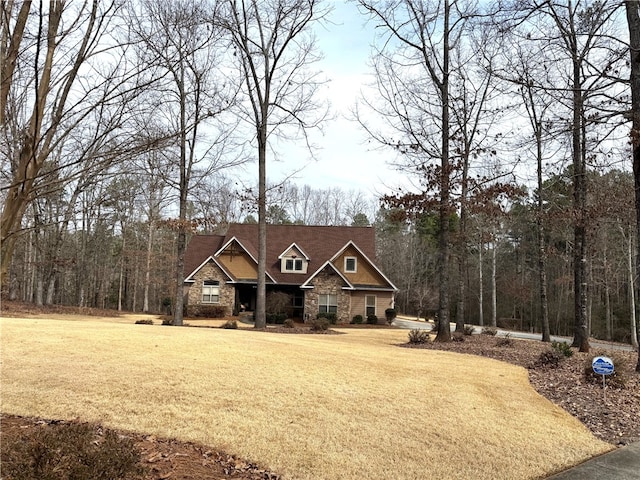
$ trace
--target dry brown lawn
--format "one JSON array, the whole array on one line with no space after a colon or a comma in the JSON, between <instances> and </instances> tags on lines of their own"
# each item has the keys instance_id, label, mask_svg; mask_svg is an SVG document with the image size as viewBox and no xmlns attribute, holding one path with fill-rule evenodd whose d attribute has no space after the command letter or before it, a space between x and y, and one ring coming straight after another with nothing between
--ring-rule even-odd
<instances>
[{"instance_id":1,"label":"dry brown lawn","mask_svg":"<svg viewBox=\"0 0 640 480\"><path fill-rule=\"evenodd\" d=\"M44 319L1 318L2 413L95 421L111 427L199 442L231 452L256 462L291 479L350 479L373 478L416 479L539 479L613 447L595 439L583 425L534 391L528 383L526 369L488 359L446 352L397 348L407 338L406 330L345 329L343 335L287 335L254 331L133 325L138 316L114 318Z\"/></svg>"}]
</instances>

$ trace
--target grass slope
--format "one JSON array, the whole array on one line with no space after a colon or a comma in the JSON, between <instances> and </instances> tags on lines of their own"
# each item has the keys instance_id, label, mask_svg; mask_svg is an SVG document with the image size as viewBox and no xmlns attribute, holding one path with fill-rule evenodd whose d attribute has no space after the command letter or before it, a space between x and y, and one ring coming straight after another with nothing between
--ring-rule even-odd
<instances>
[{"instance_id":1,"label":"grass slope","mask_svg":"<svg viewBox=\"0 0 640 480\"><path fill-rule=\"evenodd\" d=\"M396 348L396 344L406 342L407 331L346 329L344 335L282 335L251 331L151 326L89 318L75 321L1 318L2 412L13 414L96 421L112 427L201 442L256 461L290 479L430 478L453 479L537 479L612 448L594 439L584 426L529 387L526 370L492 360L444 352Z\"/></svg>"}]
</instances>

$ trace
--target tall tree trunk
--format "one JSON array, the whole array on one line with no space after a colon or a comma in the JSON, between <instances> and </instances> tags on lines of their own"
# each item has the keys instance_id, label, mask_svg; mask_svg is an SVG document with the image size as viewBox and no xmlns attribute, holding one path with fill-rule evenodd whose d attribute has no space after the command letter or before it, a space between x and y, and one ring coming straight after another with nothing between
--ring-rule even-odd
<instances>
[{"instance_id":1,"label":"tall tree trunk","mask_svg":"<svg viewBox=\"0 0 640 480\"><path fill-rule=\"evenodd\" d=\"M636 218L636 238L640 239L640 11L639 13L640 5L638 1L630 0L626 0L625 4L630 41L630 55L631 69L630 80L632 103L632 125L631 134L633 153L633 167L635 196ZM640 241L638 241L638 251L636 255L636 272L640 272ZM640 350L639 348L636 371L640 373ZM636 334L636 339L640 341L640 330L637 323Z\"/></svg>"},{"instance_id":2,"label":"tall tree trunk","mask_svg":"<svg viewBox=\"0 0 640 480\"><path fill-rule=\"evenodd\" d=\"M573 111L572 126L573 186L574 236L574 318L574 331L573 346L578 347L580 352L588 352L590 348L587 330L587 249L586 222L587 218L586 209L586 191L587 193L585 154L584 150L583 107L583 97L581 77L581 63L578 57L577 44L572 46L573 74L573 94L572 107Z\"/></svg>"},{"instance_id":3,"label":"tall tree trunk","mask_svg":"<svg viewBox=\"0 0 640 480\"><path fill-rule=\"evenodd\" d=\"M124 222L121 223L122 229L121 233L122 235L121 250L121 254L118 283L118 303L117 310L122 312L123 283L124 285L124 271L126 240Z\"/></svg>"},{"instance_id":4,"label":"tall tree trunk","mask_svg":"<svg viewBox=\"0 0 640 480\"><path fill-rule=\"evenodd\" d=\"M450 0L445 0L444 5L443 51L442 78L440 89L442 106L441 155L440 189L438 251L439 304L438 317L438 329L435 341L444 342L451 340L451 334L449 320L449 291L450 277L449 272L450 260L449 229L451 211L450 201L449 125L450 121L449 114L449 72L450 46L449 42L450 24Z\"/></svg>"},{"instance_id":5,"label":"tall tree trunk","mask_svg":"<svg viewBox=\"0 0 640 480\"><path fill-rule=\"evenodd\" d=\"M483 291L484 287L483 282L483 257L484 243L482 239L482 231L481 234L481 239L479 247L478 259L479 267L478 273L479 303L479 325L482 326L484 325Z\"/></svg>"},{"instance_id":6,"label":"tall tree trunk","mask_svg":"<svg viewBox=\"0 0 640 480\"><path fill-rule=\"evenodd\" d=\"M492 251L491 264L491 301L492 305L491 318L491 326L497 327L497 288L496 281L497 273L496 269L497 247L497 237L494 233L493 247Z\"/></svg>"},{"instance_id":7,"label":"tall tree trunk","mask_svg":"<svg viewBox=\"0 0 640 480\"><path fill-rule=\"evenodd\" d=\"M267 242L266 223L266 174L267 110L267 105L265 105L262 118L262 123L258 129L259 159L258 163L259 177L258 208L258 245L258 267L257 290L255 318L255 328L264 328L266 325L266 249Z\"/></svg>"},{"instance_id":8,"label":"tall tree trunk","mask_svg":"<svg viewBox=\"0 0 640 480\"><path fill-rule=\"evenodd\" d=\"M627 245L627 259L628 281L630 308L630 333L632 346L637 349L639 346L639 339L637 333L637 324L635 304L635 280L633 261L633 234L631 226L629 230ZM622 226L620 230L624 230Z\"/></svg>"},{"instance_id":9,"label":"tall tree trunk","mask_svg":"<svg viewBox=\"0 0 640 480\"><path fill-rule=\"evenodd\" d=\"M466 293L465 289L468 259L467 246L467 210L468 180L467 182L469 159L465 155L462 176L462 188L460 204L460 223L458 243L458 275L457 296L456 323L455 332L464 332L465 314L465 297Z\"/></svg>"},{"instance_id":10,"label":"tall tree trunk","mask_svg":"<svg viewBox=\"0 0 640 480\"><path fill-rule=\"evenodd\" d=\"M607 255L606 246L605 246L603 263L604 261L603 270L604 293L605 307L605 322L606 340L611 341L612 339L612 319L610 295L608 257L607 259Z\"/></svg>"},{"instance_id":11,"label":"tall tree trunk","mask_svg":"<svg viewBox=\"0 0 640 480\"><path fill-rule=\"evenodd\" d=\"M154 228L153 223L150 219L149 223L147 243L146 259L145 268L145 277L143 299L143 312L145 313L149 312L149 297L151 269L152 252L153 244L153 236Z\"/></svg>"},{"instance_id":12,"label":"tall tree trunk","mask_svg":"<svg viewBox=\"0 0 640 480\"><path fill-rule=\"evenodd\" d=\"M537 176L538 198L537 206L536 223L538 239L538 265L539 287L539 297L541 318L542 338L542 342L550 342L550 331L548 307L546 264L546 248L545 231L543 219L544 209L543 159L542 142L542 124L538 120L535 124L537 163Z\"/></svg>"}]
</instances>

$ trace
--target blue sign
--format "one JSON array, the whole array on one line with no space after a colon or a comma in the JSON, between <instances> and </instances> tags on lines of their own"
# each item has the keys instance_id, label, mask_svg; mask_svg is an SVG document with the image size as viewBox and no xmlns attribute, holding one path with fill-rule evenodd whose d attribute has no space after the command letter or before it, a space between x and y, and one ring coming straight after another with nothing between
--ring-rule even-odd
<instances>
[{"instance_id":1,"label":"blue sign","mask_svg":"<svg viewBox=\"0 0 640 480\"><path fill-rule=\"evenodd\" d=\"M611 375L614 371L614 364L612 359L608 357L604 356L598 356L593 359L592 363L592 367L595 373L601 375Z\"/></svg>"}]
</instances>

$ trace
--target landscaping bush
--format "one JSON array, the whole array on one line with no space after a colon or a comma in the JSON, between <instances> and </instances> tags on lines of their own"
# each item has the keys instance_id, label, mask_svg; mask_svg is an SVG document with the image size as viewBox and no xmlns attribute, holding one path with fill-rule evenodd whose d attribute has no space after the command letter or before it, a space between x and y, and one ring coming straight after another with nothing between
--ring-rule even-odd
<instances>
[{"instance_id":1,"label":"landscaping bush","mask_svg":"<svg viewBox=\"0 0 640 480\"><path fill-rule=\"evenodd\" d=\"M385 311L385 316L387 323L391 324L395 318L396 318L397 314L396 310L392 308L387 308Z\"/></svg>"},{"instance_id":2,"label":"landscaping bush","mask_svg":"<svg viewBox=\"0 0 640 480\"><path fill-rule=\"evenodd\" d=\"M8 445L3 441L2 448L2 477L13 480L33 480L37 479L58 480L114 480L125 479L130 480L142 478L144 471L140 464L140 456L132 440L119 435L115 431L99 429L96 425L84 423L60 423L44 427L36 427L25 432L19 442Z\"/></svg>"},{"instance_id":3,"label":"landscaping bush","mask_svg":"<svg viewBox=\"0 0 640 480\"><path fill-rule=\"evenodd\" d=\"M509 333L508 333L503 337L498 339L496 343L497 348L498 347L513 347L514 343L514 342Z\"/></svg>"},{"instance_id":4,"label":"landscaping bush","mask_svg":"<svg viewBox=\"0 0 640 480\"><path fill-rule=\"evenodd\" d=\"M378 318L376 315L372 314L367 316L367 324L373 325L377 325L378 323Z\"/></svg>"},{"instance_id":5,"label":"landscaping bush","mask_svg":"<svg viewBox=\"0 0 640 480\"><path fill-rule=\"evenodd\" d=\"M429 342L430 338L428 331L420 329L411 329L408 334L408 340L410 344L423 344Z\"/></svg>"},{"instance_id":6,"label":"landscaping bush","mask_svg":"<svg viewBox=\"0 0 640 480\"><path fill-rule=\"evenodd\" d=\"M266 316L266 323L280 325L284 323L284 322L287 318L287 314L283 313L267 313Z\"/></svg>"},{"instance_id":7,"label":"landscaping bush","mask_svg":"<svg viewBox=\"0 0 640 480\"><path fill-rule=\"evenodd\" d=\"M227 320L225 323L220 326L220 328L227 329L237 329L238 327L236 320Z\"/></svg>"},{"instance_id":8,"label":"landscaping bush","mask_svg":"<svg viewBox=\"0 0 640 480\"><path fill-rule=\"evenodd\" d=\"M151 319L140 319L135 321L135 324L152 325L154 324L153 320Z\"/></svg>"},{"instance_id":9,"label":"landscaping bush","mask_svg":"<svg viewBox=\"0 0 640 480\"><path fill-rule=\"evenodd\" d=\"M187 310L187 316L193 317L208 318L224 318L227 314L227 307L220 305L189 305L186 310Z\"/></svg>"},{"instance_id":10,"label":"landscaping bush","mask_svg":"<svg viewBox=\"0 0 640 480\"><path fill-rule=\"evenodd\" d=\"M482 334L494 336L497 335L497 329L494 327L483 327L481 331Z\"/></svg>"},{"instance_id":11,"label":"landscaping bush","mask_svg":"<svg viewBox=\"0 0 640 480\"><path fill-rule=\"evenodd\" d=\"M286 318L288 318L292 312L292 296L284 292L276 291L274 292L269 292L266 296L265 307L267 323L282 324Z\"/></svg>"},{"instance_id":12,"label":"landscaping bush","mask_svg":"<svg viewBox=\"0 0 640 480\"><path fill-rule=\"evenodd\" d=\"M553 349L565 357L569 358L573 356L574 353L570 346L567 342L557 342L553 341L551 345Z\"/></svg>"},{"instance_id":13,"label":"landscaping bush","mask_svg":"<svg viewBox=\"0 0 640 480\"><path fill-rule=\"evenodd\" d=\"M318 313L316 318L319 319L326 319L330 324L335 325L337 322L337 315L336 313L324 312L320 312L322 313Z\"/></svg>"},{"instance_id":14,"label":"landscaping bush","mask_svg":"<svg viewBox=\"0 0 640 480\"><path fill-rule=\"evenodd\" d=\"M293 328L295 327L294 322L292 319L288 318L286 319L285 319L283 323L283 327L288 328Z\"/></svg>"},{"instance_id":15,"label":"landscaping bush","mask_svg":"<svg viewBox=\"0 0 640 480\"><path fill-rule=\"evenodd\" d=\"M311 330L314 331L324 331L328 330L330 323L330 322L327 318L323 317L319 317L311 321L310 326Z\"/></svg>"},{"instance_id":16,"label":"landscaping bush","mask_svg":"<svg viewBox=\"0 0 640 480\"><path fill-rule=\"evenodd\" d=\"M559 351L552 348L541 353L538 357L534 364L535 367L540 367L557 368L562 360L565 358Z\"/></svg>"},{"instance_id":17,"label":"landscaping bush","mask_svg":"<svg viewBox=\"0 0 640 480\"><path fill-rule=\"evenodd\" d=\"M353 316L352 321L349 323L354 324L362 324L363 322L363 316L358 314L358 315Z\"/></svg>"},{"instance_id":18,"label":"landscaping bush","mask_svg":"<svg viewBox=\"0 0 640 480\"><path fill-rule=\"evenodd\" d=\"M468 336L473 335L473 334L475 331L475 329L473 325L465 325L464 328L463 333Z\"/></svg>"}]
</instances>

